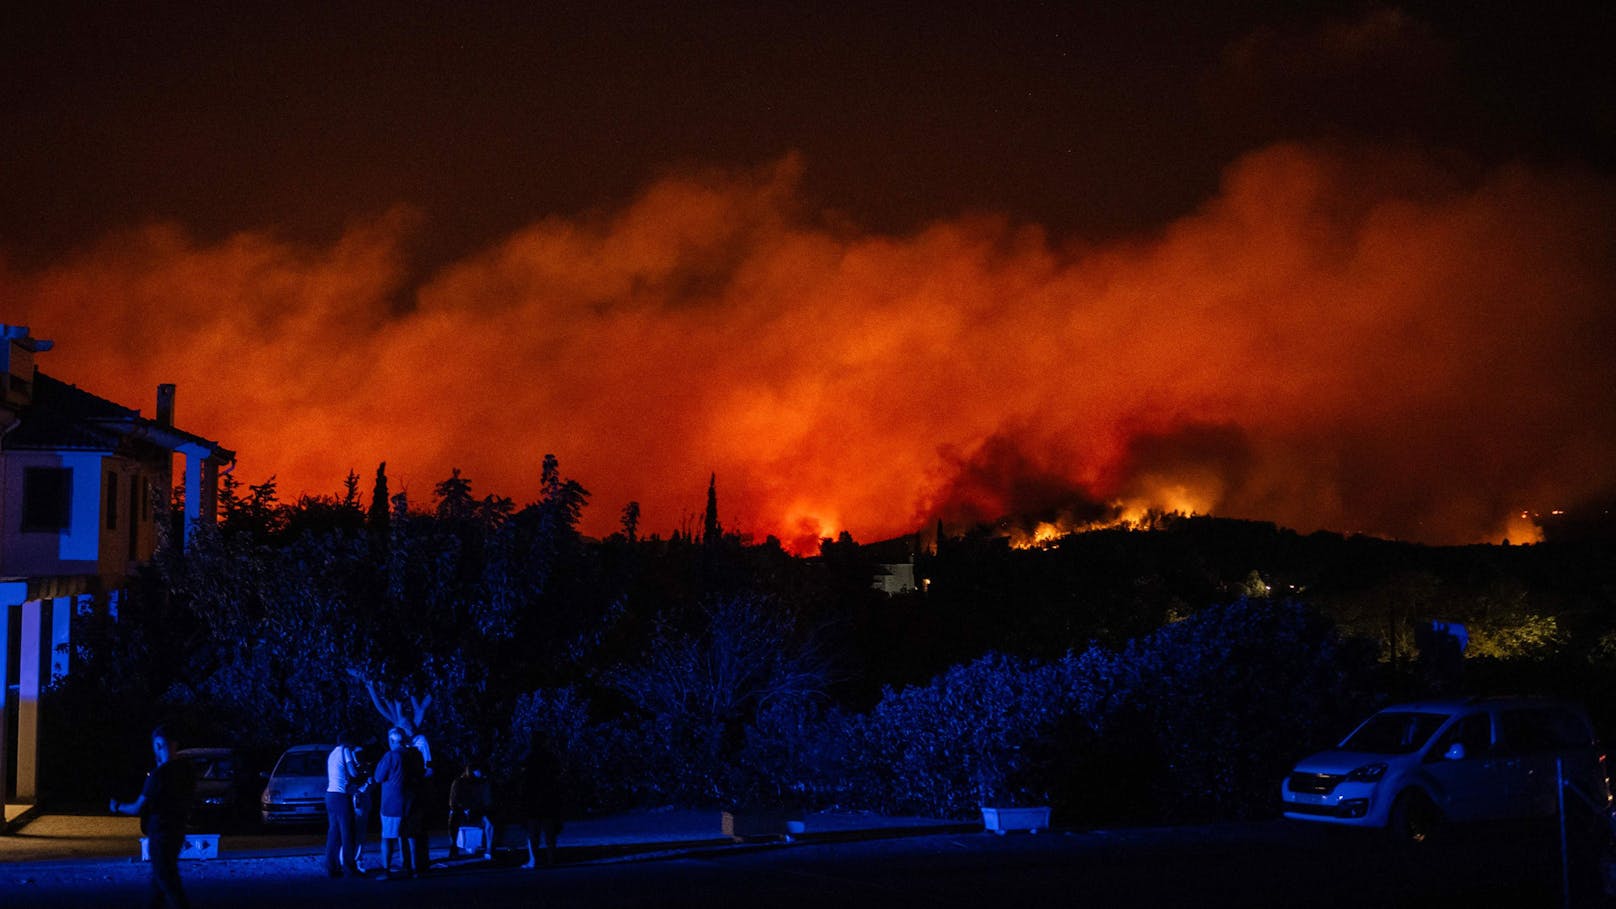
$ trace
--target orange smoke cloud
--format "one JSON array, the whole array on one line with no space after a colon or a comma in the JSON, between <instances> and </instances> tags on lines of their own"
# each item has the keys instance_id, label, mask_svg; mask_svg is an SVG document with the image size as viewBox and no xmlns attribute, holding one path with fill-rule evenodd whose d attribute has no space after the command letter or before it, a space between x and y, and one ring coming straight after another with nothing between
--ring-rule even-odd
<instances>
[{"instance_id":1,"label":"orange smoke cloud","mask_svg":"<svg viewBox=\"0 0 1616 909\"><path fill-rule=\"evenodd\" d=\"M609 533L624 502L639 500L648 531L686 526L703 506L707 474L716 470L725 527L797 544L846 529L862 540L908 532L929 521L1190 504L1212 513L1444 543L1501 538L1523 510L1608 493L1616 461L1616 378L1611 372L1614 187L1586 174L1507 169L1462 183L1427 161L1279 145L1237 161L1215 198L1152 238L1074 247L998 216L957 217L904 236L874 235L805 209L794 156L757 171L666 177L611 215L547 219L413 284L404 250L418 219L399 211L354 229L328 249L253 232L202 245L170 225L134 231L36 272L0 271L3 316L57 342L42 368L123 403L145 403L159 381L179 383L179 424L237 449L246 482L277 474L283 493L334 491L350 467L367 477L379 460L419 504L457 466L479 492L532 498L545 451L594 493L585 530Z\"/></svg>"}]
</instances>

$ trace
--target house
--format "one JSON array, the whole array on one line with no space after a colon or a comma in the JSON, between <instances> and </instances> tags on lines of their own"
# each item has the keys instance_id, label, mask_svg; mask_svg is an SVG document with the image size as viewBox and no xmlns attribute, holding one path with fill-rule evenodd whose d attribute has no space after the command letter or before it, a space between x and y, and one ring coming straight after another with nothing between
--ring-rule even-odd
<instances>
[{"instance_id":1,"label":"house","mask_svg":"<svg viewBox=\"0 0 1616 909\"><path fill-rule=\"evenodd\" d=\"M913 561L897 563L883 563L878 565L877 572L872 583L872 587L890 596L915 592L917 589L915 575L915 566Z\"/></svg>"},{"instance_id":2,"label":"house","mask_svg":"<svg viewBox=\"0 0 1616 909\"><path fill-rule=\"evenodd\" d=\"M233 463L234 454L218 444L174 427L174 385L159 386L154 419L38 371L35 356L50 350L53 342L32 337L27 327L0 325L0 564L0 674L4 709L0 726L0 791L8 805L28 805L37 800L41 690L69 671L72 618L98 609L116 613L118 600L132 573L154 555L179 455L184 471L183 516L175 525L182 540L187 540L199 522L213 520L219 467Z\"/></svg>"}]
</instances>

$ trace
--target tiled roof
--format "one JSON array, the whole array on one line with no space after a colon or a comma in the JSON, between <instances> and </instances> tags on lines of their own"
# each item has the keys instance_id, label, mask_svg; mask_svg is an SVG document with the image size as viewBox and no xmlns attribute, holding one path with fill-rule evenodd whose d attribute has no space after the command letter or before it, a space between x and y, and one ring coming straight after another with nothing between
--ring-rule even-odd
<instances>
[{"instance_id":1,"label":"tiled roof","mask_svg":"<svg viewBox=\"0 0 1616 909\"><path fill-rule=\"evenodd\" d=\"M84 420L128 420L140 418L139 410L128 408L37 371L33 399L34 406L43 409L67 419Z\"/></svg>"},{"instance_id":2,"label":"tiled roof","mask_svg":"<svg viewBox=\"0 0 1616 909\"><path fill-rule=\"evenodd\" d=\"M3 438L4 448L18 450L115 450L126 437L136 434L161 447L172 449L188 442L210 449L213 457L229 460L235 455L217 443L143 417L139 412L39 372L36 376L32 402L23 413L19 425Z\"/></svg>"}]
</instances>

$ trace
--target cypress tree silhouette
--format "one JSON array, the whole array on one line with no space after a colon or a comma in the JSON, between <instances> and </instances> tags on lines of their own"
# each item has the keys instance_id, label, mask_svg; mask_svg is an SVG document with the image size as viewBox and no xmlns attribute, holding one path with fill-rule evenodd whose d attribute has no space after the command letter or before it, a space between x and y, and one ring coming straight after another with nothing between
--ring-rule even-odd
<instances>
[{"instance_id":1,"label":"cypress tree silhouette","mask_svg":"<svg viewBox=\"0 0 1616 909\"><path fill-rule=\"evenodd\" d=\"M722 529L718 517L718 511L716 489L716 472L710 478L706 509L704 519L704 531L703 542L709 546L717 545L722 539Z\"/></svg>"},{"instance_id":2,"label":"cypress tree silhouette","mask_svg":"<svg viewBox=\"0 0 1616 909\"><path fill-rule=\"evenodd\" d=\"M367 517L367 528L374 546L380 552L388 545L390 537L390 499L384 461L378 465L373 491Z\"/></svg>"}]
</instances>

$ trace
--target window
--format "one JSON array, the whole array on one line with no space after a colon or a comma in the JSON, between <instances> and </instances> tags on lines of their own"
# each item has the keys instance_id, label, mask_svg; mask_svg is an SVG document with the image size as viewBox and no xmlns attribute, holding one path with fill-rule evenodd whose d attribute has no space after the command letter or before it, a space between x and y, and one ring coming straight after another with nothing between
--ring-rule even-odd
<instances>
[{"instance_id":1,"label":"window","mask_svg":"<svg viewBox=\"0 0 1616 909\"><path fill-rule=\"evenodd\" d=\"M106 475L106 506L105 510L106 530L117 530L118 500L119 479L117 474L109 471Z\"/></svg>"},{"instance_id":2,"label":"window","mask_svg":"<svg viewBox=\"0 0 1616 909\"><path fill-rule=\"evenodd\" d=\"M1502 742L1510 752L1525 753L1579 748L1590 746L1593 737L1585 721L1572 710L1551 707L1507 710L1500 717L1500 729Z\"/></svg>"},{"instance_id":3,"label":"window","mask_svg":"<svg viewBox=\"0 0 1616 909\"><path fill-rule=\"evenodd\" d=\"M1489 714L1481 713L1465 717L1450 727L1442 736L1430 753L1428 760L1442 758L1452 744L1463 744L1467 759L1480 757L1491 748L1491 724Z\"/></svg>"},{"instance_id":4,"label":"window","mask_svg":"<svg viewBox=\"0 0 1616 909\"><path fill-rule=\"evenodd\" d=\"M24 480L21 530L25 532L59 532L70 527L72 475L72 468L43 467L24 469Z\"/></svg>"}]
</instances>

